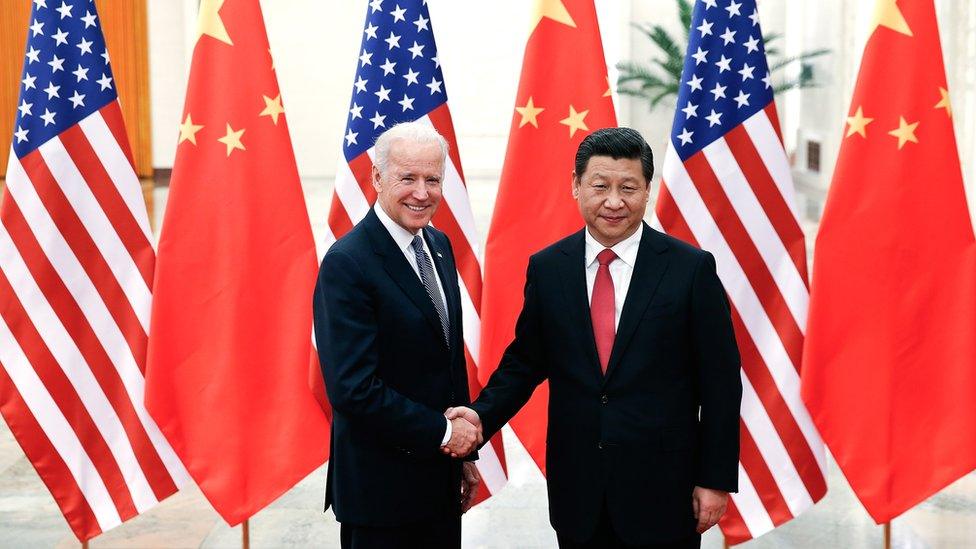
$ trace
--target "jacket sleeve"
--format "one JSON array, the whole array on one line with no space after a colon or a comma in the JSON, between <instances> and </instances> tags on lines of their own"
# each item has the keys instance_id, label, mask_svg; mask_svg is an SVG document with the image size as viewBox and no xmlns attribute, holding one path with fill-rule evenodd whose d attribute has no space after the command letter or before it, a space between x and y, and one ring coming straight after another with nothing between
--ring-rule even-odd
<instances>
[{"instance_id":1,"label":"jacket sleeve","mask_svg":"<svg viewBox=\"0 0 976 549\"><path fill-rule=\"evenodd\" d=\"M411 400L389 387L376 375L378 363L378 333L375 308L368 290L366 274L349 254L333 250L324 257L314 294L313 307L315 335L326 389L332 408L353 423L361 425L374 432L377 439L402 448L420 452L436 452L445 433L446 421L442 413Z\"/></svg>"},{"instance_id":2,"label":"jacket sleeve","mask_svg":"<svg viewBox=\"0 0 976 549\"><path fill-rule=\"evenodd\" d=\"M497 369L492 375L472 407L479 414L482 424L485 441L492 436L521 409L530 397L537 386L549 376L542 347L541 312L537 291L539 286L531 258L527 271L523 307L516 322L514 339L505 350Z\"/></svg>"},{"instance_id":3,"label":"jacket sleeve","mask_svg":"<svg viewBox=\"0 0 976 549\"><path fill-rule=\"evenodd\" d=\"M714 256L706 252L696 269L692 291L692 335L700 398L700 456L696 478L697 486L731 492L737 492L739 448L739 422L741 397L740 358L734 334L727 295L716 272Z\"/></svg>"}]
</instances>

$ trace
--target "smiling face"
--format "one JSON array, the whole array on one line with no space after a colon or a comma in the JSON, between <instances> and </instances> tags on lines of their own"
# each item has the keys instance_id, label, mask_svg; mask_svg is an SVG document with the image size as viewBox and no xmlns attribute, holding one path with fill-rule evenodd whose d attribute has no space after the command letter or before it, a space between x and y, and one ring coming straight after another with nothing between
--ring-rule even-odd
<instances>
[{"instance_id":1,"label":"smiling face","mask_svg":"<svg viewBox=\"0 0 976 549\"><path fill-rule=\"evenodd\" d=\"M573 195L591 235L605 247L611 247L635 233L640 228L649 198L649 183L644 179L641 160L625 158L615 159L609 156L591 156L582 175L574 172L573 185Z\"/></svg>"},{"instance_id":2,"label":"smiling face","mask_svg":"<svg viewBox=\"0 0 976 549\"><path fill-rule=\"evenodd\" d=\"M398 139L390 145L386 168L382 173L375 165L372 172L373 185L377 193L377 202L391 219L414 235L430 222L442 197L442 184L445 160L443 151L438 143L419 143L405 139Z\"/></svg>"}]
</instances>

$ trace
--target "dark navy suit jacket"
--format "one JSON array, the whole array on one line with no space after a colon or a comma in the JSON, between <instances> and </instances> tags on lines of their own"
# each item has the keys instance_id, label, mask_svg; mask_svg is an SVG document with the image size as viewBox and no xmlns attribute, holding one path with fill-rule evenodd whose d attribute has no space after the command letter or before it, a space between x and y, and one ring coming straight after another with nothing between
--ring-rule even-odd
<instances>
[{"instance_id":1,"label":"dark navy suit jacket","mask_svg":"<svg viewBox=\"0 0 976 549\"><path fill-rule=\"evenodd\" d=\"M422 282L372 209L363 220L331 247L323 259L313 299L315 334L327 392L333 411L331 446L326 494L326 509L331 505L339 521L362 526L399 526L441 516L459 516L461 462L440 454L439 448L446 429L445 409L469 402L462 332L461 301L453 252L446 235L428 226L422 231L443 286L450 323L450 346L445 342L440 321Z\"/></svg>"},{"instance_id":2,"label":"dark navy suit jacket","mask_svg":"<svg viewBox=\"0 0 976 549\"><path fill-rule=\"evenodd\" d=\"M540 382L549 380L548 428L546 462L551 522L559 534L582 541L593 535L604 503L618 536L630 544L643 545L681 539L695 534L692 500L693 486L736 491L739 447L740 364L727 299L711 255L644 225L630 286L626 296L606 375L601 371L591 326L584 262L585 241L582 230L533 255L529 260L523 308L517 321L514 339L473 407L481 416L486 440L519 410Z\"/></svg>"}]
</instances>

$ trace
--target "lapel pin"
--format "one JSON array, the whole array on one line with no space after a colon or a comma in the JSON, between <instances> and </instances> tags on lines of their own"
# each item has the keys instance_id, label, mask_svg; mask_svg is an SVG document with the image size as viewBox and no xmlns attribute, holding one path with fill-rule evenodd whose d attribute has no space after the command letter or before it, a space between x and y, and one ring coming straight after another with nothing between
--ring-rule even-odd
<instances>
[{"instance_id":1,"label":"lapel pin","mask_svg":"<svg viewBox=\"0 0 976 549\"><path fill-rule=\"evenodd\" d=\"M442 254L439 252L435 252L436 254L439 258L443 258Z\"/></svg>"}]
</instances>

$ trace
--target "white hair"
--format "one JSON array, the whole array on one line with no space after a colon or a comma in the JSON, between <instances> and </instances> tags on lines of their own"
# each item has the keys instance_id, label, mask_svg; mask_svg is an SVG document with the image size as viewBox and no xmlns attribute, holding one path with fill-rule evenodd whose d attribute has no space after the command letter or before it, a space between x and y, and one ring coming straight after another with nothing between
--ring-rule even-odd
<instances>
[{"instance_id":1,"label":"white hair","mask_svg":"<svg viewBox=\"0 0 976 549\"><path fill-rule=\"evenodd\" d=\"M399 140L405 140L421 144L435 143L439 145L442 155L446 159L449 147L444 137L431 125L415 121L396 124L381 134L377 139L374 146L374 158L373 162L381 174L385 173L388 163L390 149L393 143Z\"/></svg>"}]
</instances>

